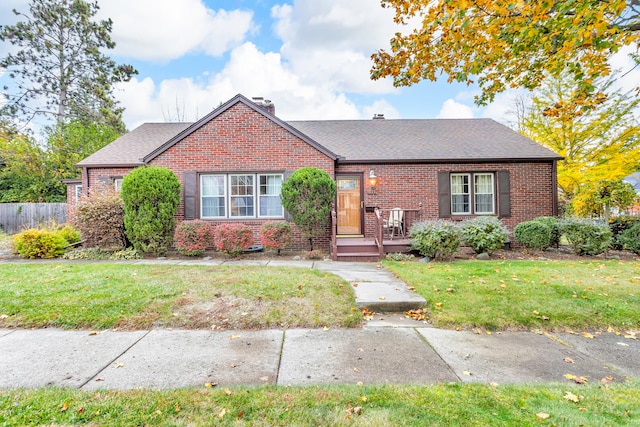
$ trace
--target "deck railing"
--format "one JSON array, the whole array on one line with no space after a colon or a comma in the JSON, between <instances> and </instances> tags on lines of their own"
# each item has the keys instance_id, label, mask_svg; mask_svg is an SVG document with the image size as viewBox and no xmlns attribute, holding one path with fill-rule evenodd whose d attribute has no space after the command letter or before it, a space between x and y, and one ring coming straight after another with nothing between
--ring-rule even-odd
<instances>
[{"instance_id":1,"label":"deck railing","mask_svg":"<svg viewBox=\"0 0 640 427\"><path fill-rule=\"evenodd\" d=\"M416 209L394 208L392 209L376 209L376 235L380 235L381 242L384 239L403 238L401 237L408 238L410 229L413 224L421 220L421 208ZM392 219L397 217L394 211L402 211L402 221L397 227L392 223ZM391 228L395 228L392 233Z\"/></svg>"},{"instance_id":2,"label":"deck railing","mask_svg":"<svg viewBox=\"0 0 640 427\"><path fill-rule=\"evenodd\" d=\"M331 242L330 246L331 258L333 261L337 261L337 215L334 204L331 208Z\"/></svg>"},{"instance_id":3,"label":"deck railing","mask_svg":"<svg viewBox=\"0 0 640 427\"><path fill-rule=\"evenodd\" d=\"M376 208L375 211L375 241L378 248L379 257L382 259L384 256L383 228L383 218L380 210Z\"/></svg>"}]
</instances>

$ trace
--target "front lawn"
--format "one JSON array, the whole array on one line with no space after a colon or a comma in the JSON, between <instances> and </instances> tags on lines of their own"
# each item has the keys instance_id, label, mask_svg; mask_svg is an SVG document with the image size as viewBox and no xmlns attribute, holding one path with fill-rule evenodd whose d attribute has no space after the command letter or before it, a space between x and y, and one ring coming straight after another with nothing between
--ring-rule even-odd
<instances>
[{"instance_id":1,"label":"front lawn","mask_svg":"<svg viewBox=\"0 0 640 427\"><path fill-rule=\"evenodd\" d=\"M638 425L640 421L640 386L636 383L596 385L542 385L492 386L477 384L442 384L423 386L373 386L269 387L151 391L88 392L66 389L52 389L0 391L0 425L7 425L194 426L214 425L229 426L446 426L458 425L473 426L499 425L522 426Z\"/></svg>"},{"instance_id":2,"label":"front lawn","mask_svg":"<svg viewBox=\"0 0 640 427\"><path fill-rule=\"evenodd\" d=\"M49 327L99 329L115 328L124 329L146 329L154 327L221 329L307 327L357 327L363 319L360 311L356 310L352 288L337 276L324 272L302 268L279 267L193 266L157 265L48 263L44 264L5 264L0 267L0 327L21 327L28 328Z\"/></svg>"},{"instance_id":3,"label":"front lawn","mask_svg":"<svg viewBox=\"0 0 640 427\"><path fill-rule=\"evenodd\" d=\"M384 262L385 266L428 300L429 317L435 326L446 328L484 328L490 330L545 328L554 329L605 330L610 327L622 330L640 328L640 262L606 261L480 261L474 260L449 263Z\"/></svg>"}]
</instances>

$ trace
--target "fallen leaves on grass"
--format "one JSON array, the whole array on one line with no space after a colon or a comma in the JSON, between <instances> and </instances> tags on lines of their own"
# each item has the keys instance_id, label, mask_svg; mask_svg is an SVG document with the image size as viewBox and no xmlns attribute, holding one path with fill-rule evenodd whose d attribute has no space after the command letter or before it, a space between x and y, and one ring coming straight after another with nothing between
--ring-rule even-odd
<instances>
[{"instance_id":1,"label":"fallen leaves on grass","mask_svg":"<svg viewBox=\"0 0 640 427\"><path fill-rule=\"evenodd\" d=\"M565 374L564 376L566 379L574 381L577 384L584 384L588 382L587 378L581 376L577 376L570 374Z\"/></svg>"},{"instance_id":2,"label":"fallen leaves on grass","mask_svg":"<svg viewBox=\"0 0 640 427\"><path fill-rule=\"evenodd\" d=\"M583 396L579 396L567 391L563 397L566 400L576 403L580 402L583 398Z\"/></svg>"},{"instance_id":3,"label":"fallen leaves on grass","mask_svg":"<svg viewBox=\"0 0 640 427\"><path fill-rule=\"evenodd\" d=\"M537 413L536 416L541 419L546 419L550 418L550 414L545 413L541 412L539 413Z\"/></svg>"}]
</instances>

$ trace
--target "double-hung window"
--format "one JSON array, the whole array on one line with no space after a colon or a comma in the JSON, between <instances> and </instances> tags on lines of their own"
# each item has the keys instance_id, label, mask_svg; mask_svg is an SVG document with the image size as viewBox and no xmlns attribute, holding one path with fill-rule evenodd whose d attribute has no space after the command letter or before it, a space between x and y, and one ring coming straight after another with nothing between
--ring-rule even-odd
<instances>
[{"instance_id":1,"label":"double-hung window","mask_svg":"<svg viewBox=\"0 0 640 427\"><path fill-rule=\"evenodd\" d=\"M494 214L495 208L494 173L454 173L450 175L451 195L451 213L455 215L490 214Z\"/></svg>"},{"instance_id":2,"label":"double-hung window","mask_svg":"<svg viewBox=\"0 0 640 427\"><path fill-rule=\"evenodd\" d=\"M207 219L236 218L283 218L284 210L281 204L280 197L283 174L255 173L243 173L241 174L204 174L200 176L200 218Z\"/></svg>"}]
</instances>

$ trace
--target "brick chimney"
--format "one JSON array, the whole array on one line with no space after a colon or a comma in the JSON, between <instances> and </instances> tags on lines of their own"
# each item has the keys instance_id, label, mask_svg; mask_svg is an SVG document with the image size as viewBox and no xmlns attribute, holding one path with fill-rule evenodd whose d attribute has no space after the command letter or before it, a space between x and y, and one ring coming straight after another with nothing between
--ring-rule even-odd
<instances>
[{"instance_id":1,"label":"brick chimney","mask_svg":"<svg viewBox=\"0 0 640 427\"><path fill-rule=\"evenodd\" d=\"M270 101L272 100L265 99L262 97L253 97L252 99L255 104L260 108L266 112L270 114L275 116L275 105Z\"/></svg>"}]
</instances>

